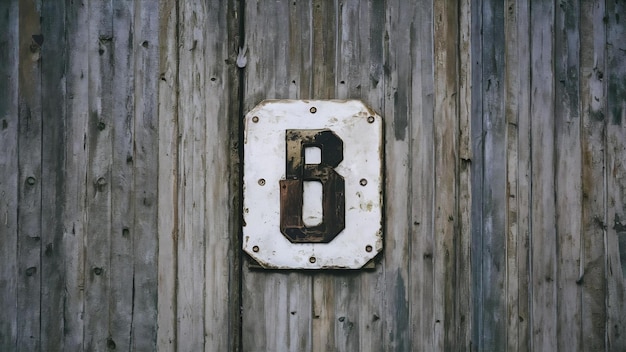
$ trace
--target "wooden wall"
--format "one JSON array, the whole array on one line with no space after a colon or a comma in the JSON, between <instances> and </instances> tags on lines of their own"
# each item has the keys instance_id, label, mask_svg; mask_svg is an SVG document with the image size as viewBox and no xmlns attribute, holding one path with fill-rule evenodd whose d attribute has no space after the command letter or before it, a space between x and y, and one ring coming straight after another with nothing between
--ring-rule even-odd
<instances>
[{"instance_id":1,"label":"wooden wall","mask_svg":"<svg viewBox=\"0 0 626 352\"><path fill-rule=\"evenodd\" d=\"M277 351L418 351L447 350L508 351L623 351L626 345L626 4L618 0L578 1L416 0L346 1L176 0L79 1L0 0L0 319L0 350ZM261 100L270 98L362 100L385 118L385 249L373 269L358 271L266 271L256 269L240 249L241 118Z\"/></svg>"}]
</instances>

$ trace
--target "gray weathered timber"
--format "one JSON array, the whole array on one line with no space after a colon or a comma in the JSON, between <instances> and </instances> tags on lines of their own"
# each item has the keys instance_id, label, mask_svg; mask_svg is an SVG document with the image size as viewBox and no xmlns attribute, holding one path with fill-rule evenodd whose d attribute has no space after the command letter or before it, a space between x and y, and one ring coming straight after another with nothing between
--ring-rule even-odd
<instances>
[{"instance_id":1,"label":"gray weathered timber","mask_svg":"<svg viewBox=\"0 0 626 352\"><path fill-rule=\"evenodd\" d=\"M19 276L17 245L18 241L18 171L18 126L19 122L18 111L18 69L19 65L18 24L18 1L5 1L0 4L0 15L3 19L0 23L0 32L4 33L0 38L0 47L5 48L0 53L0 113L0 311L4 313L0 321L0 350L8 351L16 348L18 332L17 327L18 312L17 305L17 287Z\"/></svg>"},{"instance_id":2,"label":"gray weathered timber","mask_svg":"<svg viewBox=\"0 0 626 352\"><path fill-rule=\"evenodd\" d=\"M481 302L483 338L479 340L478 349L491 350L504 350L507 333L505 323L507 315L505 302L500 298L506 295L506 275L507 233L505 222L506 217L507 189L507 169L506 157L507 147L507 116L504 109L505 99L505 33L502 29L505 23L504 1L484 1L482 5L482 76L481 80L482 112L482 150L485 160L482 169L482 202L474 205L482 207L482 230L481 253L489 255L490 260L482 261L481 270L482 281L488 285L482 285Z\"/></svg>"},{"instance_id":3,"label":"gray weathered timber","mask_svg":"<svg viewBox=\"0 0 626 352\"><path fill-rule=\"evenodd\" d=\"M506 285L507 322L506 339L506 348L512 351L529 349L529 329L530 321L528 284L529 280L529 240L530 182L529 178L530 162L530 130L529 99L530 91L529 10L529 3L525 1L510 1L505 4L506 11L505 16L505 74L504 79L507 156L507 199L506 228L507 232L506 251L507 280Z\"/></svg>"},{"instance_id":4,"label":"gray weathered timber","mask_svg":"<svg viewBox=\"0 0 626 352\"><path fill-rule=\"evenodd\" d=\"M111 269L112 193L114 192L112 163L113 157L113 134L115 118L113 114L114 91L113 87L114 71L113 12L112 3L88 3L89 15L87 54L88 65L88 91L86 96L81 94L81 98L88 100L87 133L86 137L87 159L87 181L86 204L87 221L84 241L85 251L85 273L84 334L83 349L99 351L106 349L108 344L116 343L111 338L108 327L111 320L111 303L110 296L112 287L110 283L116 275Z\"/></svg>"},{"instance_id":5,"label":"gray weathered timber","mask_svg":"<svg viewBox=\"0 0 626 352\"><path fill-rule=\"evenodd\" d=\"M159 137L158 144L158 206L159 212L167 212L171 215L158 217L158 284L157 321L158 329L156 345L158 351L176 351L177 308L176 299L177 252L178 246L177 242L179 213L177 207L179 180L177 172L178 168L178 93L178 45L179 41L177 29L178 17L178 4L177 0L161 1L159 9L160 16L159 31L160 38L159 61L158 112L159 117L158 124Z\"/></svg>"},{"instance_id":6,"label":"gray weathered timber","mask_svg":"<svg viewBox=\"0 0 626 352\"><path fill-rule=\"evenodd\" d=\"M63 335L64 328L63 313L65 272L57 269L63 266L64 259L63 246L63 209L59 204L65 193L65 176L62 169L65 164L65 115L66 86L62 78L66 73L66 61L67 45L65 39L66 26L65 19L65 3L42 2L40 11L47 16L40 21L43 38L41 49L41 73L42 115L41 162L42 166L41 177L42 182L41 207L41 309L40 315L41 329L41 346L58 346L58 350L64 350Z\"/></svg>"},{"instance_id":7,"label":"gray weathered timber","mask_svg":"<svg viewBox=\"0 0 626 352\"><path fill-rule=\"evenodd\" d=\"M554 25L552 21L554 17L554 4L545 2L531 3L530 16L532 23L530 27L531 59L531 94L530 99L531 149L531 220L530 238L531 316L531 349L544 350L557 350L557 321L556 280L557 266L556 259L557 241L555 191L555 129L554 108L555 104L553 43Z\"/></svg>"},{"instance_id":8,"label":"gray weathered timber","mask_svg":"<svg viewBox=\"0 0 626 352\"><path fill-rule=\"evenodd\" d=\"M586 48L580 52L580 96L582 160L582 240L580 272L577 283L582 285L581 316L582 325L581 350L619 350L605 346L606 336L606 321L607 317L606 294L605 232L607 224L606 209L607 200L605 171L605 143L607 114L605 74L607 74L605 46L606 40L606 29L603 22L604 10L604 2L582 1L580 11L580 48Z\"/></svg>"},{"instance_id":9,"label":"gray weathered timber","mask_svg":"<svg viewBox=\"0 0 626 352\"><path fill-rule=\"evenodd\" d=\"M76 351L84 349L83 345L85 328L83 316L85 300L85 242L87 230L86 194L89 187L93 187L92 183L87 183L87 172L88 152L86 145L89 121L89 102L86 98L89 88L87 76L89 72L89 63L87 59L90 51L88 44L89 40L88 31L83 30L88 26L89 9L76 3L67 6L67 33L73 38L68 49L67 60L66 89L65 148L66 158L64 168L66 189L62 205L63 209L64 233L63 246L64 264L60 269L64 271L65 279L64 309L63 313L64 349ZM53 349L57 346L46 346Z\"/></svg>"},{"instance_id":10,"label":"gray weathered timber","mask_svg":"<svg viewBox=\"0 0 626 352\"><path fill-rule=\"evenodd\" d=\"M17 350L38 350L41 346L40 336L41 278L41 215L42 173L41 169L42 157L42 103L41 80L41 41L40 4L36 1L21 1L19 8L20 19L19 24L19 41L18 120L18 169L13 171L18 175L18 224L17 263L18 272L17 289Z\"/></svg>"},{"instance_id":11,"label":"gray weathered timber","mask_svg":"<svg viewBox=\"0 0 626 352\"><path fill-rule=\"evenodd\" d=\"M457 17L456 6L445 4L438 8L443 18L439 34L448 41L437 50L440 58L436 77L434 72L433 5L398 2L386 4L361 2L297 4L287 2L249 3L245 18L246 38L250 55L246 69L246 111L265 98L287 98L300 91L300 98L360 98L387 117L387 168L394 171L387 174L387 222L385 255L372 272L290 273L244 271L243 308L244 350L399 350L452 346L456 343L452 327L465 326L456 322L453 286L457 284L455 270L457 258L454 254L454 231L458 231L457 217L458 205L453 197L460 181L454 172L440 182L440 191L436 193L435 161L439 160L439 170L455 170L458 160L457 61L457 27L448 25ZM282 291L293 279L309 283L313 275L312 326L297 323L301 310L311 310L307 291ZM439 89L447 95L439 101L438 110L447 117L448 124L438 129L438 145L434 138L436 122L433 93L435 77L440 78ZM412 271L421 272L431 280L423 282L410 276ZM297 294L297 310L282 303ZM266 40L276 28L284 28L274 36L275 45L267 45ZM416 337L411 327L421 323L423 334ZM257 322L271 322L275 328L270 332ZM440 204L436 227L433 204ZM303 339L300 349L292 341L293 336ZM414 184L426 197L409 191ZM298 23L288 16L309 16ZM431 167L425 167L416 160L431 160ZM413 171L427 178L411 177ZM412 143L424 146L418 152ZM312 72L312 79L301 77ZM310 94L303 95L303 84ZM436 274L446 278L437 282ZM411 120L422 118L424 123ZM269 12L280 14L268 17ZM385 18L399 18L388 22ZM442 236L435 236L436 228Z\"/></svg>"},{"instance_id":12,"label":"gray weathered timber","mask_svg":"<svg viewBox=\"0 0 626 352\"><path fill-rule=\"evenodd\" d=\"M205 309L204 281L206 270L206 241L208 233L205 227L206 187L205 177L208 170L205 155L207 115L204 104L206 98L204 86L207 81L205 67L206 38L203 30L207 12L202 1L189 1L180 4L179 20L179 99L178 112L179 144L179 168L181 184L177 206L180 214L178 240L178 251L177 276L178 280L177 293L177 313L178 327L176 339L180 350L203 351L205 342Z\"/></svg>"},{"instance_id":13,"label":"gray weathered timber","mask_svg":"<svg viewBox=\"0 0 626 352\"><path fill-rule=\"evenodd\" d=\"M132 43L134 62L134 106L134 111L130 108L133 118L129 121L134 137L133 144L124 144L132 147L124 162L133 166L134 176L132 180L133 198L131 202L133 211L128 233L124 224L122 228L113 229L112 234L122 235L121 241L128 241L130 236L132 243L132 276L127 284L131 289L131 302L125 309L131 308L131 322L124 328L130 339L129 350L145 351L154 350L157 332L157 306L158 264L157 259L158 243L157 229L158 209L157 203L158 181L158 112L157 108L159 55L158 54L159 37L158 26L158 15L155 11L156 1L136 1L134 19L132 25L134 36Z\"/></svg>"},{"instance_id":14,"label":"gray weathered timber","mask_svg":"<svg viewBox=\"0 0 626 352\"><path fill-rule=\"evenodd\" d=\"M133 205L135 166L136 161L133 149L135 144L134 113L137 109L135 96L135 60L135 46L139 45L135 39L135 29L133 25L136 8L132 2L113 2L113 11L116 15L110 19L113 23L111 48L114 62L113 80L112 117L112 143L111 204L110 271L114 276L110 281L110 328L108 346L119 348L130 348L132 331L130 329L134 311L127 308L133 307L134 273L133 262L135 240L142 234L134 232L133 221L136 210Z\"/></svg>"},{"instance_id":15,"label":"gray weathered timber","mask_svg":"<svg viewBox=\"0 0 626 352\"><path fill-rule=\"evenodd\" d=\"M0 350L318 351L503 350L621 351L626 349L626 121L626 9L620 1L460 1L268 1L243 0L123 1L0 1L0 333ZM384 117L385 125L385 249L370 269L350 271L267 271L256 268L241 250L241 161L242 115L267 98L320 99L361 99ZM238 69L235 61L240 50L248 64Z\"/></svg>"},{"instance_id":16,"label":"gray weathered timber","mask_svg":"<svg viewBox=\"0 0 626 352\"><path fill-rule=\"evenodd\" d=\"M608 344L605 348L616 351L626 349L626 190L626 26L623 19L626 13L626 5L617 1L607 1L605 10L606 28L606 72L604 76L608 77L606 103L606 152L605 156L606 188L607 195L606 204L605 228L606 234L606 262L607 268L606 279L608 283L608 289L606 302L607 308L605 328Z\"/></svg>"},{"instance_id":17,"label":"gray weathered timber","mask_svg":"<svg viewBox=\"0 0 626 352\"><path fill-rule=\"evenodd\" d=\"M555 8L554 39L554 92L556 99L554 108L555 160L556 246L557 273L556 278L557 321L568 323L561 326L557 335L557 350L581 350L581 288L579 283L582 234L581 229L582 198L581 194L582 170L580 109L579 52L579 4L575 2L561 4Z\"/></svg>"},{"instance_id":18,"label":"gray weathered timber","mask_svg":"<svg viewBox=\"0 0 626 352\"><path fill-rule=\"evenodd\" d=\"M319 12L320 3L332 6L332 2L319 2L317 19L314 18L312 5L306 2L291 3L286 1L255 3L246 0L244 9L245 37L247 60L243 80L243 111L247 112L262 100L268 98L323 98L313 93L316 86L335 88L330 82L319 83L325 73L315 75L325 65L334 65L335 55L329 55L328 50L333 48L333 38L319 38L316 48L312 38L334 22L334 16L325 16ZM247 264L242 272L242 330L247 332L242 337L242 350L247 351L286 350L300 351L327 350L324 346L313 346L312 341L322 344L330 343L335 346L331 336L325 335L314 337L311 326L324 324L324 334L332 334L334 325L327 324L326 320L335 320L332 289L324 290L328 296L324 297L313 288L314 284L310 275L299 273L252 271ZM316 309L313 304L314 296L319 300ZM262 329L263 325L272 326L272 329ZM326 44L326 51L318 46ZM325 18L326 22L319 22Z\"/></svg>"}]
</instances>

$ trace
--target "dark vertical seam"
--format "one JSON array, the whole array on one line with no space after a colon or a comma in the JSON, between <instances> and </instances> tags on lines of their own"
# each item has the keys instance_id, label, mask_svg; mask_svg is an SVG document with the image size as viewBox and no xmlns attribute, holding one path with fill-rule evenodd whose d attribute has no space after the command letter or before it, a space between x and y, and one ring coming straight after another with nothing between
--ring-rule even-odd
<instances>
[{"instance_id":1,"label":"dark vertical seam","mask_svg":"<svg viewBox=\"0 0 626 352\"><path fill-rule=\"evenodd\" d=\"M233 350L240 351L243 349L243 314L242 310L243 298L243 262L244 258L240 245L243 239L243 172L244 167L243 163L244 133L244 125L243 121L245 101L245 67L243 68L237 68L238 72L238 114L236 117L236 124L232 125L237 129L238 158L237 163L238 181L236 198L238 203L236 208L237 214L233 217L238 219L237 233L237 239L232 253L236 253L234 261L238 262L236 271L237 275L238 284L236 311L230 314L236 314L237 324L237 337L232 339L237 343ZM238 46L240 51L245 55L245 16L246 4L245 0L238 0L237 18L238 20ZM230 133L232 137L232 129Z\"/></svg>"},{"instance_id":2,"label":"dark vertical seam","mask_svg":"<svg viewBox=\"0 0 626 352\"><path fill-rule=\"evenodd\" d=\"M179 287L178 264L178 250L179 222L179 188L180 141L179 111L180 97L180 51L182 50L180 44L180 6L179 1L174 1L175 5L175 43L176 47L175 68L175 108L173 109L174 115L175 135L173 139L175 149L173 153L175 155L173 188L174 200L173 208L175 213L173 214L174 220L173 237L174 241L173 246L173 261L175 278L174 287L174 295L172 304L173 316L173 337L174 342L173 346L174 352L178 351L178 299Z\"/></svg>"}]
</instances>

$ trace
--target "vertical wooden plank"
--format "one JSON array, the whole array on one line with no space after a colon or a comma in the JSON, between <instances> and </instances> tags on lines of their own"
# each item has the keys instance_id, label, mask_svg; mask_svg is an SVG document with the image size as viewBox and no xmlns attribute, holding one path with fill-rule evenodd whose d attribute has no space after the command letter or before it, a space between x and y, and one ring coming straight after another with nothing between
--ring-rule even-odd
<instances>
[{"instance_id":1,"label":"vertical wooden plank","mask_svg":"<svg viewBox=\"0 0 626 352\"><path fill-rule=\"evenodd\" d=\"M531 105L530 109L531 123L531 158L532 208L530 216L532 220L531 231L531 249L532 319L531 349L542 350L556 350L557 346L556 256L557 252L555 206L555 168L554 114L555 95L554 91L553 28L554 9L552 2L532 2L530 18L532 24L530 28L531 34Z\"/></svg>"},{"instance_id":2,"label":"vertical wooden plank","mask_svg":"<svg viewBox=\"0 0 626 352\"><path fill-rule=\"evenodd\" d=\"M453 328L457 325L454 314L455 264L457 257L456 245L458 214L456 201L458 193L458 159L459 155L458 144L458 61L458 7L455 1L439 1L434 3L433 13L434 19L434 56L434 103L435 119L434 142L434 172L436 176L434 184L434 223L435 245L433 258L435 281L433 286L434 326L434 345L437 350L455 350Z\"/></svg>"},{"instance_id":3,"label":"vertical wooden plank","mask_svg":"<svg viewBox=\"0 0 626 352\"><path fill-rule=\"evenodd\" d=\"M240 107L239 92L239 71L234 63L239 34L238 1L210 1L206 10L207 18L204 24L205 50L212 53L205 60L205 82L202 88L206 93L205 104L206 124L204 134L206 141L204 153L206 157L206 186L205 227L207 234L206 242L205 285L206 298L205 309L205 352L216 351L236 350L238 343L240 312L239 294L240 258L239 234L240 226L238 152Z\"/></svg>"},{"instance_id":4,"label":"vertical wooden plank","mask_svg":"<svg viewBox=\"0 0 626 352\"><path fill-rule=\"evenodd\" d=\"M261 2L245 1L245 35L247 62L243 75L243 114L264 99L279 98L322 98L315 89L328 89L327 80L335 80L325 70L325 64L334 68L334 39L326 37L318 39L324 49L316 53L314 38L325 33L334 34L334 2L321 2L315 3L285 1L271 2ZM332 331L334 325L326 324L336 318L333 311L334 293L329 282L324 280L320 283L328 288L323 290L326 296L316 295L312 287L312 278L309 274L297 272L280 272L256 271L246 265L243 269L242 281L242 349L246 351L261 351L270 350L295 351L326 350L325 346L313 346L314 326L322 326L320 342L334 347ZM332 7L326 12L320 12L323 5ZM313 302L313 296L322 301Z\"/></svg>"},{"instance_id":5,"label":"vertical wooden plank","mask_svg":"<svg viewBox=\"0 0 626 352\"><path fill-rule=\"evenodd\" d=\"M178 205L178 192L180 183L178 169L178 140L179 136L178 117L178 56L178 34L179 4L177 0L160 1L159 47L159 69L160 77L158 89L158 153L159 157L158 168L158 265L158 274L157 351L176 351L177 321L177 301L176 297L177 273L178 226L180 215Z\"/></svg>"},{"instance_id":6,"label":"vertical wooden plank","mask_svg":"<svg viewBox=\"0 0 626 352\"><path fill-rule=\"evenodd\" d=\"M206 80L205 63L206 50L213 49L207 47L204 26L206 22L206 5L199 1L189 1L180 4L179 21L179 100L178 108L179 124L179 170L181 181L178 203L180 217L178 242L177 331L176 345L179 350L202 351L205 347L205 262L206 230L205 226L206 184L205 178L207 169L205 132L207 119L204 101L206 97L204 84Z\"/></svg>"},{"instance_id":7,"label":"vertical wooden plank","mask_svg":"<svg viewBox=\"0 0 626 352\"><path fill-rule=\"evenodd\" d=\"M483 77L482 54L482 25L483 21L482 10L482 0L477 0L472 7L471 37L473 38L471 46L472 59L472 108L471 135L473 156L471 168L472 180L472 199L471 230L472 234L471 251L473 260L471 269L472 293L472 305L473 309L472 322L471 347L478 350L482 349L483 343L482 335L483 327L483 273L482 266L483 248L483 230L484 226L483 207L483 187L484 175L483 171L484 157L483 104L482 88Z\"/></svg>"},{"instance_id":8,"label":"vertical wooden plank","mask_svg":"<svg viewBox=\"0 0 626 352\"><path fill-rule=\"evenodd\" d=\"M516 29L519 38L519 45L516 50L518 56L519 84L517 128L518 132L517 166L518 170L516 197L518 203L517 212L518 226L516 243L517 251L518 284L517 299L517 316L513 316L513 319L518 319L517 334L518 341L516 350L525 351L530 349L531 331L531 308L530 304L531 298L530 264L531 200L531 155L531 118L530 111L531 81L530 18L530 1L516 1L518 18Z\"/></svg>"},{"instance_id":9,"label":"vertical wooden plank","mask_svg":"<svg viewBox=\"0 0 626 352\"><path fill-rule=\"evenodd\" d=\"M382 111L385 123L385 169L385 234L382 266L383 276L381 295L383 300L383 345L391 351L411 350L412 346L411 319L416 317L416 312L409 304L413 299L418 306L417 310L428 307L414 323L426 331L418 331L416 340L427 346L432 342L432 295L428 283L432 283L432 255L425 260L418 256L416 265L408 263L412 258L412 238L424 238L424 243L432 240L431 233L421 233L432 229L431 222L432 214L429 207L422 207L422 202L430 204L433 195L428 189L432 179L432 159L429 154L432 150L432 102L424 101L422 110L418 104L432 87L432 50L430 46L432 33L431 14L432 6L431 2L423 2L423 12L418 5L401 1L388 1L385 8L386 23L384 41L385 65L388 69L384 78L384 106ZM411 153L414 141L420 144L427 139L430 145L414 157ZM416 176L421 182L412 182L413 165L420 162L425 164L415 168ZM417 48L422 44L429 55L419 55ZM416 250L432 253L432 248L422 248ZM416 39L413 38L421 30L426 31ZM418 279L413 281L411 275L413 271ZM418 201L413 202L413 196L417 196ZM423 59L430 61L423 66ZM412 225L412 217L418 225ZM418 242L416 248L423 244ZM410 117L415 116L414 122ZM419 307L420 302L425 306Z\"/></svg>"},{"instance_id":10,"label":"vertical wooden plank","mask_svg":"<svg viewBox=\"0 0 626 352\"><path fill-rule=\"evenodd\" d=\"M88 67L88 131L85 142L88 146L87 174L86 178L87 186L87 221L84 246L86 247L85 264L84 348L97 351L106 349L109 340L110 306L110 281L115 278L110 265L111 255L111 221L112 211L111 207L112 179L112 131L115 119L112 114L113 100L113 36L112 3L88 3L89 16Z\"/></svg>"},{"instance_id":11,"label":"vertical wooden plank","mask_svg":"<svg viewBox=\"0 0 626 352\"><path fill-rule=\"evenodd\" d=\"M42 183L41 246L43 252L41 258L41 347L47 350L65 350L63 333L64 329L63 310L65 273L63 269L64 255L62 251L63 239L63 198L65 194L65 128L66 111L65 107L66 87L64 78L66 74L65 3L52 4L48 2L42 2L42 16L41 25L44 36L41 48L42 92L42 172L41 177Z\"/></svg>"},{"instance_id":12,"label":"vertical wooden plank","mask_svg":"<svg viewBox=\"0 0 626 352\"><path fill-rule=\"evenodd\" d=\"M529 117L529 90L530 76L529 61L528 2L510 1L505 4L505 35L504 110L506 121L506 162L507 174L506 209L506 303L507 307L506 346L507 350L528 350L528 327L529 323L528 298L529 287L528 282L528 247L530 192L529 177L530 146L529 141L530 122Z\"/></svg>"},{"instance_id":13,"label":"vertical wooden plank","mask_svg":"<svg viewBox=\"0 0 626 352\"><path fill-rule=\"evenodd\" d=\"M606 84L607 76L605 59L606 31L603 19L605 13L604 2L590 1L582 1L580 5L580 86L582 169L582 207L581 211L582 231L581 263L577 283L582 286L581 311L582 330L581 339L581 350L606 350L605 339L607 311L605 302L607 292L606 288L607 272L605 266L605 231L609 224L606 218L605 144L607 115L606 104Z\"/></svg>"},{"instance_id":14,"label":"vertical wooden plank","mask_svg":"<svg viewBox=\"0 0 626 352\"><path fill-rule=\"evenodd\" d=\"M353 98L362 100L376 111L382 111L383 91L383 33L385 26L384 4L379 2L348 1L337 5L335 31L336 49L332 79L326 83L331 88L314 87L314 93L323 98L325 89L333 89L337 98ZM326 315L321 319L327 318L328 326L333 326L335 346L340 351L363 350L382 350L384 345L383 323L380 318L383 310L380 287L382 283L382 268L379 264L375 270L345 273L338 275L317 275L316 280L327 280L332 283L335 300L334 315ZM314 301L318 303L318 297L324 297L315 281L314 286ZM319 49L314 45L314 52Z\"/></svg>"},{"instance_id":15,"label":"vertical wooden plank","mask_svg":"<svg viewBox=\"0 0 626 352\"><path fill-rule=\"evenodd\" d=\"M626 5L617 1L607 0L605 16L607 27L606 69L608 78L607 103L606 171L607 193L607 237L606 242L607 280L608 286L607 301L606 337L608 341L607 349L613 351L626 349L626 192L626 26L624 22L626 11Z\"/></svg>"},{"instance_id":16,"label":"vertical wooden plank","mask_svg":"<svg viewBox=\"0 0 626 352\"><path fill-rule=\"evenodd\" d=\"M508 249L507 244L507 218L506 214L507 196L507 172L512 170L507 170L507 128L504 101L505 103L505 18L504 1L484 1L482 5L482 80L481 85L483 101L483 151L484 155L482 209L483 222L482 241L482 278L483 282L482 293L482 340L478 345L486 350L504 350L507 337L506 320L506 282Z\"/></svg>"},{"instance_id":17,"label":"vertical wooden plank","mask_svg":"<svg viewBox=\"0 0 626 352\"><path fill-rule=\"evenodd\" d=\"M87 220L86 196L88 187L94 187L87 177L88 153L87 141L89 121L89 55L91 48L89 44L88 17L88 8L78 3L68 4L67 13L67 37L72 39L68 43L66 87L67 91L66 109L67 113L65 134L66 138L65 176L65 192L63 208L64 234L63 248L64 260L63 269L65 274L64 293L64 343L66 350L83 350L85 291L86 276L85 267Z\"/></svg>"},{"instance_id":18,"label":"vertical wooden plank","mask_svg":"<svg viewBox=\"0 0 626 352\"><path fill-rule=\"evenodd\" d=\"M518 246L519 230L519 217L518 184L520 175L518 170L519 140L519 133L518 128L520 119L518 115L520 74L519 58L517 49L520 45L520 36L516 29L521 18L515 1L507 1L502 9L504 13L504 53L503 82L504 88L503 95L505 126L505 140L502 144L506 144L506 193L502 201L506 203L505 217L506 241L505 247L506 279L505 294L503 298L506 305L506 326L502 326L502 330L506 329L504 335L502 349L505 345L507 350L514 351L518 349L519 342L518 329L520 322L518 292L524 288L519 287L520 274L522 274L518 265L518 257L525 254L523 249Z\"/></svg>"},{"instance_id":19,"label":"vertical wooden plank","mask_svg":"<svg viewBox=\"0 0 626 352\"><path fill-rule=\"evenodd\" d=\"M134 95L135 61L134 48L137 44L134 39L134 2L112 2L112 36L111 51L113 68L112 75L113 82L112 101L111 137L112 141L111 160L112 165L111 184L110 285L110 308L110 331L107 342L107 347L114 348L131 349L131 341L133 316L135 311L133 305L134 286L133 277L134 239L138 237L133 228L135 210L132 203L135 190L133 183L135 163L133 146L135 142L134 129L135 93Z\"/></svg>"},{"instance_id":20,"label":"vertical wooden plank","mask_svg":"<svg viewBox=\"0 0 626 352\"><path fill-rule=\"evenodd\" d=\"M471 165L473 154L471 142L472 134L471 126L472 120L472 68L473 64L472 43L475 39L471 37L472 29L472 10L475 3L470 0L460 1L458 18L459 45L458 49L459 55L458 87L459 91L458 105L459 123L459 155L457 160L458 180L458 195L457 199L458 213L457 229L456 256L455 325L455 329L453 333L456 338L454 349L471 350L471 317L473 313L471 298L473 294L471 277L472 257L471 249L472 237L471 225L472 219L472 184Z\"/></svg>"},{"instance_id":21,"label":"vertical wooden plank","mask_svg":"<svg viewBox=\"0 0 626 352\"><path fill-rule=\"evenodd\" d=\"M41 10L39 1L20 1L19 12L19 80L18 175L18 245L17 249L18 273L17 309L18 313L17 328L17 350L38 350L41 346L40 324L41 284L41 166L42 130L41 73L41 49L42 41L40 20Z\"/></svg>"},{"instance_id":22,"label":"vertical wooden plank","mask_svg":"<svg viewBox=\"0 0 626 352\"><path fill-rule=\"evenodd\" d=\"M159 158L157 146L158 140L158 113L157 109L158 69L159 62L158 58L159 40L158 24L159 14L155 1L136 1L134 11L134 37L132 48L128 46L129 55L134 54L134 79L134 116L132 120L134 135L132 154L132 164L134 168L134 180L132 180L133 196L131 200L134 216L130 234L132 238L132 300L129 305L132 313L129 350L155 350L157 330L157 254L158 246L157 227L158 211L157 203L158 179L157 175ZM133 110L129 107L128 112L132 114Z\"/></svg>"},{"instance_id":23,"label":"vertical wooden plank","mask_svg":"<svg viewBox=\"0 0 626 352\"><path fill-rule=\"evenodd\" d=\"M554 116L555 152L556 242L557 272L556 276L557 324L557 344L558 350L580 351L581 323L580 307L581 299L581 291L578 282L580 269L582 196L581 187L581 174L582 166L580 136L579 87L579 7L577 2L562 2L555 9L554 38L554 93L555 103Z\"/></svg>"},{"instance_id":24,"label":"vertical wooden plank","mask_svg":"<svg viewBox=\"0 0 626 352\"><path fill-rule=\"evenodd\" d=\"M18 313L17 306L18 278L21 272L18 268L17 246L18 240L18 140L18 70L19 46L18 38L19 32L18 9L19 3L15 1L0 2L0 32L4 33L0 38L0 47L6 48L0 52L0 62L4 63L0 67L0 143L1 147L0 152L0 239L0 285L0 309L3 313L0 317L0 350L16 350L18 333L17 326Z\"/></svg>"}]
</instances>

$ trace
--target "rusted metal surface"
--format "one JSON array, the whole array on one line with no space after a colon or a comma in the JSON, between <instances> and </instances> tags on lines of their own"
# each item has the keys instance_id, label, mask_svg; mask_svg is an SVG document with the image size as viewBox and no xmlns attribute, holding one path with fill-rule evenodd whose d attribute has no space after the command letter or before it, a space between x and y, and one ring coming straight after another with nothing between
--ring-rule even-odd
<instances>
[{"instance_id":1,"label":"rusted metal surface","mask_svg":"<svg viewBox=\"0 0 626 352\"><path fill-rule=\"evenodd\" d=\"M246 116L244 155L244 232L243 249L264 268L281 269L323 269L342 268L357 269L362 267L382 250L382 118L358 101L313 101L275 100L262 102ZM306 196L307 183L320 182L321 188L320 194ZM315 208L308 203L317 201L321 204L321 214L307 213L307 209ZM320 154L319 160L308 158L307 151L312 148L319 148Z\"/></svg>"},{"instance_id":2,"label":"rusted metal surface","mask_svg":"<svg viewBox=\"0 0 626 352\"><path fill-rule=\"evenodd\" d=\"M280 225L281 231L291 242L306 243L316 242L325 243L329 242L337 236L345 227L345 179L334 170L343 159L343 141L329 129L320 130L286 130L286 180L280 180ZM322 196L323 221L317 225L309 227L305 223L303 217L303 209L304 181L321 181L323 191ZM313 147L321 148L321 161L316 164L305 163L305 147Z\"/></svg>"}]
</instances>

